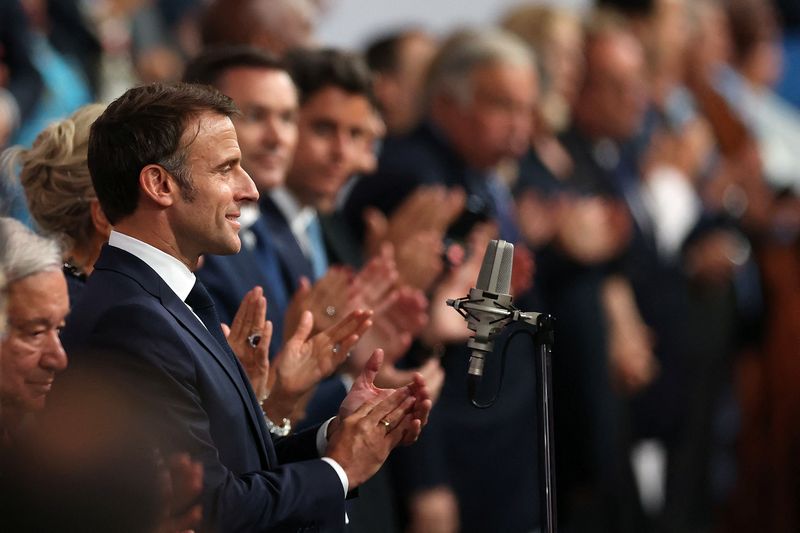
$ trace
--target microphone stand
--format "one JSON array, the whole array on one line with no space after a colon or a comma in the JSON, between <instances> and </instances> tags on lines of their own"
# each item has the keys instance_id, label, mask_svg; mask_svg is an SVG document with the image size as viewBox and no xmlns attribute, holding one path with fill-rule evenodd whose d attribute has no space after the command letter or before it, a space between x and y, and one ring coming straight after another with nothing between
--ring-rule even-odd
<instances>
[{"instance_id":1,"label":"microphone stand","mask_svg":"<svg viewBox=\"0 0 800 533\"><path fill-rule=\"evenodd\" d=\"M472 289L468 297L446 300L447 305L452 307L464 317L473 331L482 330L469 341L468 346L478 352L491 351L491 338L511 322L521 322L535 329L533 336L537 359L537 414L541 422L536 426L540 445L538 454L540 491L540 505L544 521L542 532L553 533L557 532L556 493L552 381L552 348L554 341L554 319L550 314L530 312L522 312L515 307L507 295L498 295ZM490 333L480 326L480 320L475 313L480 313L485 317L493 317L489 322L491 329ZM477 387L475 376L471 375L467 377Z\"/></svg>"},{"instance_id":2,"label":"microphone stand","mask_svg":"<svg viewBox=\"0 0 800 533\"><path fill-rule=\"evenodd\" d=\"M541 445L539 451L539 471L540 483L544 490L540 494L541 506L545 522L543 530L549 533L555 533L557 521L555 499L556 493L553 412L552 383L551 365L552 361L552 347L554 340L553 316L546 314L539 314L536 327L535 342L538 357L537 390L539 394L538 412L541 422L538 426L539 438Z\"/></svg>"}]
</instances>

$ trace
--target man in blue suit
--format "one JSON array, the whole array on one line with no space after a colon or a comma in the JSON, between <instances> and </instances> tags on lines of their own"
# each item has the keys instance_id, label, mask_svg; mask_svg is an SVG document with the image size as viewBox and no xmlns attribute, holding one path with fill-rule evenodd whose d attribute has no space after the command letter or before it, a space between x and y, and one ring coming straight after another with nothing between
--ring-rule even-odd
<instances>
[{"instance_id":1,"label":"man in blue suit","mask_svg":"<svg viewBox=\"0 0 800 533\"><path fill-rule=\"evenodd\" d=\"M153 419L166 451L183 450L204 464L203 529L218 531L341 531L345 526L344 501L346 494L372 476L397 444L414 442L431 406L421 378L410 386L392 391L375 389L371 382L382 355L378 351L343 403L338 416L306 432L273 443L245 373L224 339L210 296L193 274L202 253L231 254L240 250L239 219L241 203L256 201L259 193L243 168L236 133L230 117L238 111L230 99L212 89L198 85L152 85L132 89L112 103L92 127L88 160L98 198L114 229L96 264L83 300L73 311L62 338L75 366L95 362L126 378L130 390Z\"/></svg>"}]
</instances>

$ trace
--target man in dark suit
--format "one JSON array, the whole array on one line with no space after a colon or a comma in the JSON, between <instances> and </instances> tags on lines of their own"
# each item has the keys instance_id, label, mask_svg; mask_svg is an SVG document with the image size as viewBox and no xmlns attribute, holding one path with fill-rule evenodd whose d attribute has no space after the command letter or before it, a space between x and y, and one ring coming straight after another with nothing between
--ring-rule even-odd
<instances>
[{"instance_id":1,"label":"man in dark suit","mask_svg":"<svg viewBox=\"0 0 800 533\"><path fill-rule=\"evenodd\" d=\"M236 253L240 247L238 218L241 204L259 198L252 181L242 168L236 133L230 117L238 111L229 98L201 85L155 85L131 89L110 105L92 127L88 161L98 199L115 230L100 255L81 302L72 313L62 339L76 366L90 362L104 364L113 372L124 375L145 410L150 413L167 451L183 450L204 464L203 508L205 529L220 531L343 530L345 494L372 476L397 444L415 440L431 406L422 380L396 391L375 390L371 382L382 355L378 351L345 400L337 417L304 433L273 443L246 375L224 339L210 296L192 273L202 253Z\"/></svg>"}]
</instances>

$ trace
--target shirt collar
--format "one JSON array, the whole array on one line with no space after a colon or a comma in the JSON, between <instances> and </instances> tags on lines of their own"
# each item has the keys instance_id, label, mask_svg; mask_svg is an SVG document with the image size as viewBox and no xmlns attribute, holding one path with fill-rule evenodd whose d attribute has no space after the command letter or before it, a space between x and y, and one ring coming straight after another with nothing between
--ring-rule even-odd
<instances>
[{"instance_id":1,"label":"shirt collar","mask_svg":"<svg viewBox=\"0 0 800 533\"><path fill-rule=\"evenodd\" d=\"M279 187L270 192L270 196L278 208L294 230L295 223L304 233L306 227L316 215L315 209L310 206L303 206L291 192L286 187Z\"/></svg>"},{"instance_id":2,"label":"shirt collar","mask_svg":"<svg viewBox=\"0 0 800 533\"><path fill-rule=\"evenodd\" d=\"M194 285L196 278L186 265L174 257L142 241L112 229L108 243L111 246L121 249L130 253L143 261L151 267L180 299L185 301Z\"/></svg>"}]
</instances>

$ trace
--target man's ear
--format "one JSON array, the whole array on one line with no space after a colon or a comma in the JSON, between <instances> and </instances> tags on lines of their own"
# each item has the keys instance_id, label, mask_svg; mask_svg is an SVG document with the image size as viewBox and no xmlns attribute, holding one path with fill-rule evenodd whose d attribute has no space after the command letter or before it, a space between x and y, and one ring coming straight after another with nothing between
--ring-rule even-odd
<instances>
[{"instance_id":1,"label":"man's ear","mask_svg":"<svg viewBox=\"0 0 800 533\"><path fill-rule=\"evenodd\" d=\"M139 182L141 190L141 194L146 198L162 207L170 207L174 202L175 196L178 192L176 183L169 174L162 166L155 164L150 164L142 168L139 175Z\"/></svg>"},{"instance_id":2,"label":"man's ear","mask_svg":"<svg viewBox=\"0 0 800 533\"><path fill-rule=\"evenodd\" d=\"M90 214L93 225L97 233L103 236L107 240L110 234L112 228L100 204L99 200L93 199L90 203Z\"/></svg>"}]
</instances>

